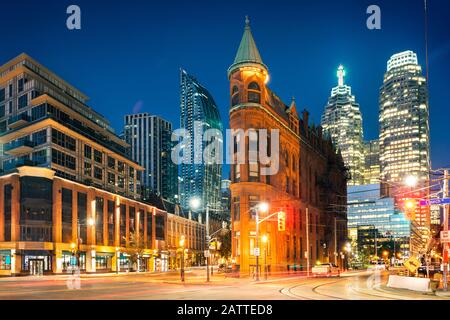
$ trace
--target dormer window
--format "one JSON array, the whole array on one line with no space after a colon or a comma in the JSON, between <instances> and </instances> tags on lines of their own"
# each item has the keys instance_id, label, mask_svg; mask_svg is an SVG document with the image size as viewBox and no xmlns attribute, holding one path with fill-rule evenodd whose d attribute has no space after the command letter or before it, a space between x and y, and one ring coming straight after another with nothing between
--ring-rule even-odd
<instances>
[{"instance_id":1,"label":"dormer window","mask_svg":"<svg viewBox=\"0 0 450 320\"><path fill-rule=\"evenodd\" d=\"M261 101L261 90L259 85L255 82L251 82L248 86L248 102L253 103L260 103Z\"/></svg>"},{"instance_id":2,"label":"dormer window","mask_svg":"<svg viewBox=\"0 0 450 320\"><path fill-rule=\"evenodd\" d=\"M232 94L231 105L234 106L238 105L240 103L240 99L239 90L237 86L234 86L232 89Z\"/></svg>"}]
</instances>

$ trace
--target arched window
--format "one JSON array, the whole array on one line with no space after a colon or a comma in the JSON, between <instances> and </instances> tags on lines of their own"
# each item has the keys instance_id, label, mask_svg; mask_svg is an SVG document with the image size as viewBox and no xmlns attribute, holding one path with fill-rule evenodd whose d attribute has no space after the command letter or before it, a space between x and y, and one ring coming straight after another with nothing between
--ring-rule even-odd
<instances>
[{"instance_id":1,"label":"arched window","mask_svg":"<svg viewBox=\"0 0 450 320\"><path fill-rule=\"evenodd\" d=\"M234 106L239 104L240 102L239 90L237 86L234 86L232 89L232 94L231 105Z\"/></svg>"},{"instance_id":2,"label":"arched window","mask_svg":"<svg viewBox=\"0 0 450 320\"><path fill-rule=\"evenodd\" d=\"M261 101L261 90L259 85L255 82L251 82L248 86L248 102L256 103L260 103Z\"/></svg>"}]
</instances>

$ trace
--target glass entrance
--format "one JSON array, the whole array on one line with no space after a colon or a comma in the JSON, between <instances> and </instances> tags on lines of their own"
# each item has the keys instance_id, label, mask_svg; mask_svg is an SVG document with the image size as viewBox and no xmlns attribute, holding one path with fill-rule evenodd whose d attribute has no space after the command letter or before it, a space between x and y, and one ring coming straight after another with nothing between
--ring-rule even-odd
<instances>
[{"instance_id":1,"label":"glass entrance","mask_svg":"<svg viewBox=\"0 0 450 320\"><path fill-rule=\"evenodd\" d=\"M29 261L29 265L30 275L36 276L40 276L43 275L44 271L44 260L42 259L30 259Z\"/></svg>"}]
</instances>

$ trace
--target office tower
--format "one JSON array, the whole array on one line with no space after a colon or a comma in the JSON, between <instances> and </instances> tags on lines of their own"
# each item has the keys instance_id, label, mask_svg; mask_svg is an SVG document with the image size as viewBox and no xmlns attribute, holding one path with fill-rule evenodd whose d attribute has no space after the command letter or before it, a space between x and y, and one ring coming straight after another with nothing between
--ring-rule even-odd
<instances>
[{"instance_id":1,"label":"office tower","mask_svg":"<svg viewBox=\"0 0 450 320\"><path fill-rule=\"evenodd\" d=\"M124 117L125 122L124 127L124 140L131 146L130 153L131 158L145 168L142 178L142 185L145 196L149 192L159 195L172 202L177 202L178 184L178 179L177 167L173 162L171 158L171 154L174 144L171 140L172 130L172 124L158 116L149 115L148 113L142 113L138 114L131 114Z\"/></svg>"},{"instance_id":2,"label":"office tower","mask_svg":"<svg viewBox=\"0 0 450 320\"><path fill-rule=\"evenodd\" d=\"M382 187L382 194L387 196L394 197L398 203L407 198L426 198L428 194L430 163L430 145L428 91L426 78L422 75L422 68L418 63L417 55L411 51L405 51L392 56L387 63L387 70L384 76L383 84L380 90L380 112L379 116L380 132L380 158ZM417 206L413 223L420 237L412 239L412 253L418 253L428 239L430 226L430 215L429 208ZM404 185L407 177L415 177L418 182L414 187Z\"/></svg>"},{"instance_id":3,"label":"office tower","mask_svg":"<svg viewBox=\"0 0 450 320\"><path fill-rule=\"evenodd\" d=\"M259 250L261 257L267 252L267 268L272 271L305 270L309 260L312 265L317 261L341 262L335 253L343 247L347 238L345 207L346 181L346 171L341 157L336 151L330 139L323 137L321 128L312 126L308 122L309 114L306 110L302 112L302 118L299 117L295 100L286 105L267 85L269 74L268 68L263 62L252 35L248 19L246 20L245 30L233 64L228 70L228 76L230 83L230 128L236 130L242 129L244 133L237 131L233 134L233 149L232 156L235 162L231 167L231 182L232 256L239 271L246 274L256 271L256 258ZM268 166L259 158L255 161L250 161L250 142L257 144L267 134L258 130L268 128L270 132L279 130L279 149L279 155L267 144L268 150L258 149L265 154L272 154L279 162L279 169L268 175L261 171ZM268 212L260 213L260 220L282 211L286 217L280 219L281 223L277 225L277 216L265 221L259 225L259 239L256 238L256 207L265 201L269 207ZM235 161L243 148L245 152L245 163ZM332 204L336 209L331 209Z\"/></svg>"},{"instance_id":4,"label":"office tower","mask_svg":"<svg viewBox=\"0 0 450 320\"><path fill-rule=\"evenodd\" d=\"M364 185L371 184L380 184L380 164L379 157L380 153L379 148L379 140L372 140L370 141L364 142Z\"/></svg>"},{"instance_id":5,"label":"office tower","mask_svg":"<svg viewBox=\"0 0 450 320\"><path fill-rule=\"evenodd\" d=\"M215 210L219 210L221 201L220 188L222 171L222 167L220 163L211 162L202 156L210 143L219 142L222 148L223 142L221 137L222 125L218 108L213 98L206 88L199 83L192 75L188 74L185 70L181 70L180 79L181 109L180 124L181 128L187 130L191 136L190 143L184 146L183 151L191 150L184 155L189 154L189 163L184 163L179 166L180 186L180 203L185 208L189 208L192 199L197 198L200 200L200 209L204 211L207 206ZM212 132L212 139L209 143L204 141L205 132L210 129L215 130L216 133Z\"/></svg>"},{"instance_id":6,"label":"office tower","mask_svg":"<svg viewBox=\"0 0 450 320\"><path fill-rule=\"evenodd\" d=\"M333 88L324 112L321 119L321 124L326 134L330 135L332 140L341 152L345 164L349 170L352 179L348 181L348 185L359 185L364 184L364 157L363 134L362 117L359 104L357 103L350 86L344 84L344 79L347 73L342 65L337 70L338 86Z\"/></svg>"},{"instance_id":7,"label":"office tower","mask_svg":"<svg viewBox=\"0 0 450 320\"><path fill-rule=\"evenodd\" d=\"M396 208L394 198L380 198L380 183L360 186L352 186L348 188L348 214L347 212L349 234L357 254L367 259L366 264L370 256L382 256L382 251L387 250L391 256L398 258L408 254L409 250L410 223L403 212ZM375 242L377 247L375 250Z\"/></svg>"}]
</instances>

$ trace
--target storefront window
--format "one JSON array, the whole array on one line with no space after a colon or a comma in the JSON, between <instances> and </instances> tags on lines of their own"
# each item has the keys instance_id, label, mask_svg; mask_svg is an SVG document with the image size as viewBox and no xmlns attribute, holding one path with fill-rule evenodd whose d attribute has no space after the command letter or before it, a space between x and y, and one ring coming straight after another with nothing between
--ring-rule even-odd
<instances>
[{"instance_id":1,"label":"storefront window","mask_svg":"<svg viewBox=\"0 0 450 320\"><path fill-rule=\"evenodd\" d=\"M100 270L104 271L111 270L112 263L111 263L113 255L114 254L109 254L97 253L96 258L96 270L98 271Z\"/></svg>"},{"instance_id":2,"label":"storefront window","mask_svg":"<svg viewBox=\"0 0 450 320\"><path fill-rule=\"evenodd\" d=\"M4 250L6 251L0 251L0 270L10 270L11 268L11 254L9 250Z\"/></svg>"},{"instance_id":3,"label":"storefront window","mask_svg":"<svg viewBox=\"0 0 450 320\"><path fill-rule=\"evenodd\" d=\"M21 241L46 242L52 242L52 209L53 187L52 180L36 177L21 177L21 188L20 193L21 197L20 232L20 237Z\"/></svg>"}]
</instances>

